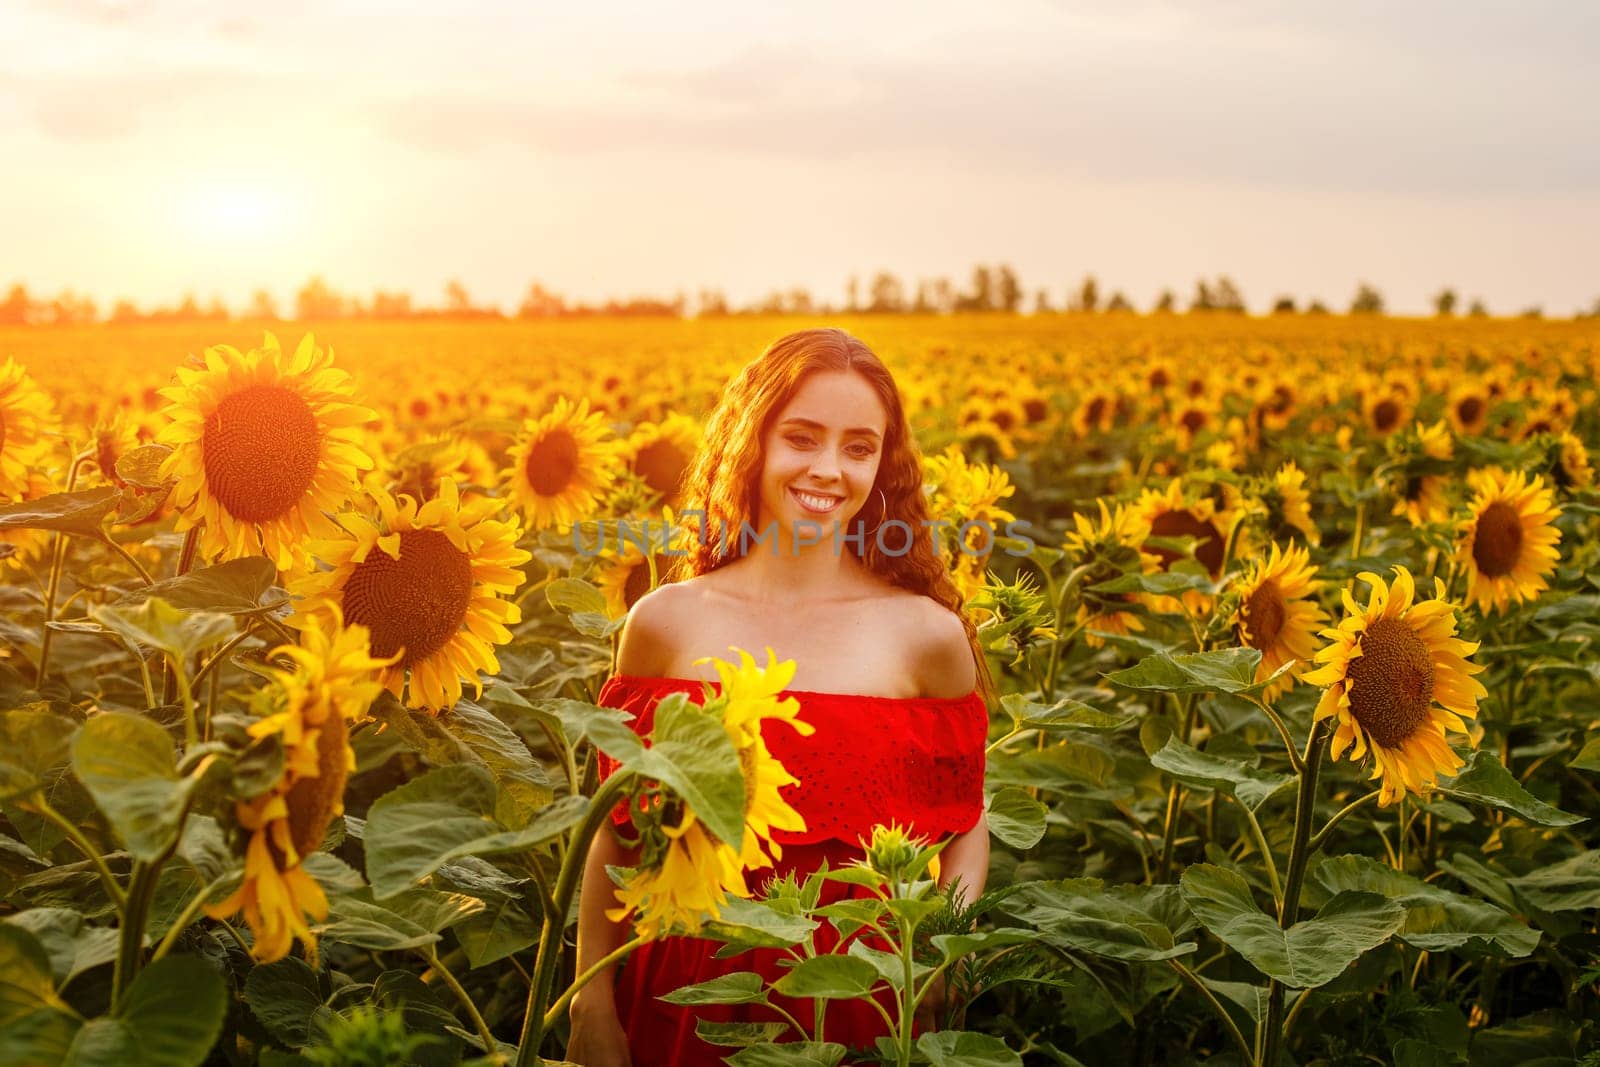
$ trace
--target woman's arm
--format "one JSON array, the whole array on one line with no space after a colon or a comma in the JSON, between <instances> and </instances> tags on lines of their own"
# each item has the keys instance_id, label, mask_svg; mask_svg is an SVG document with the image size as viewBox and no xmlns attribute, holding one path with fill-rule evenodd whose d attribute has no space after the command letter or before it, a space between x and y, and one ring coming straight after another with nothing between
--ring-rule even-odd
<instances>
[{"instance_id":1,"label":"woman's arm","mask_svg":"<svg viewBox=\"0 0 1600 1067\"><path fill-rule=\"evenodd\" d=\"M637 849L625 849L608 824L592 840L587 856L581 885L577 941L576 973L582 974L624 943L629 937L629 924L614 922L604 913L618 904L606 866L632 866L638 862ZM576 1014L580 1007L614 1011L614 982L617 964L612 964L594 977L574 998L573 1009Z\"/></svg>"},{"instance_id":2,"label":"woman's arm","mask_svg":"<svg viewBox=\"0 0 1600 1067\"><path fill-rule=\"evenodd\" d=\"M942 890L959 876L961 883L958 898L962 905L969 905L985 891L990 860L990 841L986 816L980 814L978 821L970 830L954 835L939 856L938 887Z\"/></svg>"}]
</instances>

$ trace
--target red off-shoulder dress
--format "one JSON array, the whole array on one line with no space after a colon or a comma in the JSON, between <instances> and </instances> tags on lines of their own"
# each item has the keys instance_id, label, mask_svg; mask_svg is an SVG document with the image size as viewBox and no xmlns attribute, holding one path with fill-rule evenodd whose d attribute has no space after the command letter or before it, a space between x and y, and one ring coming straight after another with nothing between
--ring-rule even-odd
<instances>
[{"instance_id":1,"label":"red off-shoulder dress","mask_svg":"<svg viewBox=\"0 0 1600 1067\"><path fill-rule=\"evenodd\" d=\"M799 716L816 728L806 738L781 721L769 721L762 735L770 751L800 783L783 789L783 796L806 820L805 832L775 831L783 853L775 869L751 875L753 891L768 877L793 870L800 879L826 862L833 870L862 858L861 840L870 838L874 824L898 823L936 841L973 828L984 809L983 781L988 714L977 692L958 698L894 698L787 690L801 705ZM719 1022L781 1021L781 1017L762 1005L673 1006L656 998L675 989L738 971L756 971L772 982L786 973L777 961L790 958L784 950L757 948L726 959L714 958L719 942L677 935L646 944L623 961L616 978L616 1001L636 1067L718 1064L736 1050L707 1044L695 1032L696 1018ZM634 713L633 730L646 735L651 728L656 700L678 690L699 702L720 684L692 679L614 675L603 685L597 703ZM862 1001L830 1001L826 1009L824 1040L868 1050L889 1030L877 1010ZM867 888L828 880L820 903L871 895ZM774 995L774 1000L809 1028L813 1019L813 1002ZM826 922L813 935L818 953L833 951L839 939ZM627 805L619 803L611 818L618 826L628 823ZM617 765L602 754L598 765L604 779ZM893 1017L892 998L886 994L879 1000Z\"/></svg>"}]
</instances>

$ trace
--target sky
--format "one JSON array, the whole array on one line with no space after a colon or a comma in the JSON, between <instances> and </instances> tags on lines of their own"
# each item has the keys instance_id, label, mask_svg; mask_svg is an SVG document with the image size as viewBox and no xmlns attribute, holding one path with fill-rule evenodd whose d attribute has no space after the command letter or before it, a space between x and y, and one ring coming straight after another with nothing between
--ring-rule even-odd
<instances>
[{"instance_id":1,"label":"sky","mask_svg":"<svg viewBox=\"0 0 1600 1067\"><path fill-rule=\"evenodd\" d=\"M581 300L721 289L737 304L798 285L837 303L850 275L968 280L975 263L1010 263L1029 294L1043 287L1058 305L1087 273L1145 307L1166 287L1186 301L1200 276L1231 275L1255 311L1283 294L1344 308L1361 280L1380 288L1393 311L1421 313L1445 284L1503 314L1534 306L1565 315L1600 298L1600 147L1592 106L1600 97L1600 6L1586 1L1502 3L1067 2L1063 0L631 3L483 2L402 5L361 0L0 0L0 284L172 305L186 292L238 304L259 287L286 301L314 273L342 292L404 289L431 305L455 278L479 301L513 309L532 282Z\"/></svg>"}]
</instances>

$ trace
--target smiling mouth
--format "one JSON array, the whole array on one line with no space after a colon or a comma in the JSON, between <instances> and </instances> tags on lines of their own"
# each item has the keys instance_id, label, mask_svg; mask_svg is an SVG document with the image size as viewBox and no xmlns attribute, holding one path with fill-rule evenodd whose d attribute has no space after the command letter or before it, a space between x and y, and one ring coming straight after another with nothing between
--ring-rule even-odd
<instances>
[{"instance_id":1,"label":"smiling mouth","mask_svg":"<svg viewBox=\"0 0 1600 1067\"><path fill-rule=\"evenodd\" d=\"M843 497L809 493L791 488L790 493L801 505L807 511L818 514L826 514L835 511L842 501Z\"/></svg>"}]
</instances>

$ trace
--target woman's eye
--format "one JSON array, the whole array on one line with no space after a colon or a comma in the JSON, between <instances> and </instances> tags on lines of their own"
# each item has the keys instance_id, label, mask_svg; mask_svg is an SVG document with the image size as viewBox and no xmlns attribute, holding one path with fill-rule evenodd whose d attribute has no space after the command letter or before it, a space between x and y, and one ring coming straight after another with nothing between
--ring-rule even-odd
<instances>
[{"instance_id":1,"label":"woman's eye","mask_svg":"<svg viewBox=\"0 0 1600 1067\"><path fill-rule=\"evenodd\" d=\"M801 447L808 447L813 443L810 438L802 435L791 435L787 438L791 443Z\"/></svg>"},{"instance_id":2,"label":"woman's eye","mask_svg":"<svg viewBox=\"0 0 1600 1067\"><path fill-rule=\"evenodd\" d=\"M851 450L851 454L861 459L870 458L874 450L869 446L861 446Z\"/></svg>"}]
</instances>

